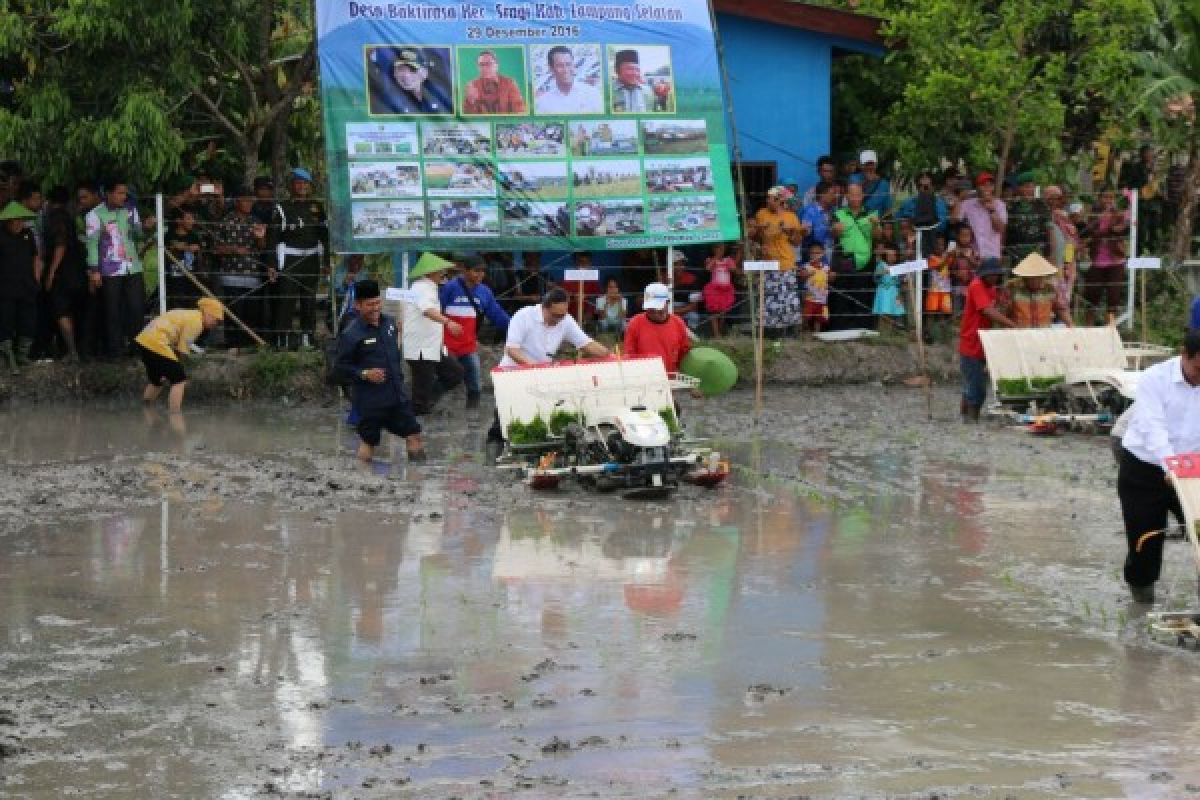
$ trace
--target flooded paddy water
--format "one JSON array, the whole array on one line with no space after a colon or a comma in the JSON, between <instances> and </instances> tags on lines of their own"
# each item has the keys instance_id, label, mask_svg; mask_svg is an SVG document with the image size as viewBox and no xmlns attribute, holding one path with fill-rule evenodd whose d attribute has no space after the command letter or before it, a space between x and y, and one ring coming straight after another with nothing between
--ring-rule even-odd
<instances>
[{"instance_id":1,"label":"flooded paddy water","mask_svg":"<svg viewBox=\"0 0 1200 800\"><path fill-rule=\"evenodd\" d=\"M1195 762L1200 655L1152 643L1118 576L1123 548L1112 458L1103 437L1033 438L1016 430L959 425L953 392L937 393L938 419L926 422L922 394L874 387L768 392L769 411L756 427L746 393L684 406L686 420L732 453L734 479L716 492L686 487L671 502L632 502L573 491L534 494L486 465L479 451L487 420L435 416L429 424L431 463L354 465L351 434L333 409L195 409L181 423L134 408L25 408L0 415L0 796L15 798L461 797L1162 798L1200 796L1200 767ZM1195 604L1195 576L1182 544L1167 549L1166 603Z\"/></svg>"}]
</instances>

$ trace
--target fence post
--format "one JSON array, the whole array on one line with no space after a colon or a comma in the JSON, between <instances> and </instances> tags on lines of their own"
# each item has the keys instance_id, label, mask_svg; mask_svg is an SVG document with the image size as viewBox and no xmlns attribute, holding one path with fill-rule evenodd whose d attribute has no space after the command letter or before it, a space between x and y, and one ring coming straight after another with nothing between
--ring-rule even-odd
<instances>
[{"instance_id":1,"label":"fence post","mask_svg":"<svg viewBox=\"0 0 1200 800\"><path fill-rule=\"evenodd\" d=\"M1139 191L1133 188L1129 193L1129 209L1130 219L1127 264L1129 259L1137 256L1138 219ZM1129 332L1133 332L1134 320L1136 283L1133 272L1126 267L1127 281L1127 308L1121 320Z\"/></svg>"},{"instance_id":2,"label":"fence post","mask_svg":"<svg viewBox=\"0 0 1200 800\"><path fill-rule=\"evenodd\" d=\"M156 231L159 308L160 315L166 313L167 309L166 284L166 268L164 204L163 195L160 191L156 196Z\"/></svg>"}]
</instances>

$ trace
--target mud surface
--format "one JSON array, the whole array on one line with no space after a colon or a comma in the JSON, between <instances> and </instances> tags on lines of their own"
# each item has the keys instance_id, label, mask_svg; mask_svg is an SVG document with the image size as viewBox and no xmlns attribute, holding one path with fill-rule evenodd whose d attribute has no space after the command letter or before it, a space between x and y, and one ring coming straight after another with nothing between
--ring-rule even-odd
<instances>
[{"instance_id":1,"label":"mud surface","mask_svg":"<svg viewBox=\"0 0 1200 800\"><path fill-rule=\"evenodd\" d=\"M959 425L952 391L935 392L936 420L928 423L921 391L860 388L768 391L769 410L756 428L749 393L684 405L685 420L733 453L733 483L713 492L688 487L671 502L631 503L569 491L535 495L484 465L480 449L489 411L465 424L459 412L430 420L430 464L353 464L353 437L330 410L289 410L276 406L191 412L182 423L129 408L17 408L0 417L0 796L8 798L493 797L1200 798L1195 746L1200 655L1151 642L1118 577L1123 550L1111 455L1103 438L1037 438L999 427ZM1182 544L1171 543L1161 604L1195 605L1195 574Z\"/></svg>"}]
</instances>

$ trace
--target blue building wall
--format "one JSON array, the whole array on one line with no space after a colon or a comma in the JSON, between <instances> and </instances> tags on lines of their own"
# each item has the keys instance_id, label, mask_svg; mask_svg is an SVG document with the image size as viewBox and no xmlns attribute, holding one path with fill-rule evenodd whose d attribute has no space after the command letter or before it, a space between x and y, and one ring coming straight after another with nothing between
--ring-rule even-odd
<instances>
[{"instance_id":1,"label":"blue building wall","mask_svg":"<svg viewBox=\"0 0 1200 800\"><path fill-rule=\"evenodd\" d=\"M716 20L724 54L741 161L777 162L779 177L796 179L802 192L815 182L817 157L830 152L831 70L834 48L879 55L883 52L861 42L719 13ZM858 143L839 143L841 149L856 147ZM727 141L734 142L731 132Z\"/></svg>"}]
</instances>

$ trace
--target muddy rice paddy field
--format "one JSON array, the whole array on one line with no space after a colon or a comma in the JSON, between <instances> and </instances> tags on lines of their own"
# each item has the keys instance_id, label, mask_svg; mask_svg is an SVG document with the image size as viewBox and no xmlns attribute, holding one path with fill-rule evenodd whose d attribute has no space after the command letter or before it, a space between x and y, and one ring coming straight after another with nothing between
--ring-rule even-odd
<instances>
[{"instance_id":1,"label":"muddy rice paddy field","mask_svg":"<svg viewBox=\"0 0 1200 800\"><path fill-rule=\"evenodd\" d=\"M749 393L685 403L684 419L731 454L736 473L716 492L686 487L671 502L631 502L572 491L536 494L487 466L480 449L490 410L466 421L458 411L429 420L431 463L354 465L352 436L335 408L196 408L181 421L133 407L15 407L0 414L0 797L245 798L257 797L416 798L1176 798L1200 795L1195 739L1200 725L1200 654L1154 643L1119 579L1123 551L1113 461L1104 437L1037 438L995 425L961 426L953 391L938 389L931 423L920 391L862 387L768 391L768 410L756 425ZM1171 543L1160 605L1195 605L1195 572L1181 543Z\"/></svg>"}]
</instances>

